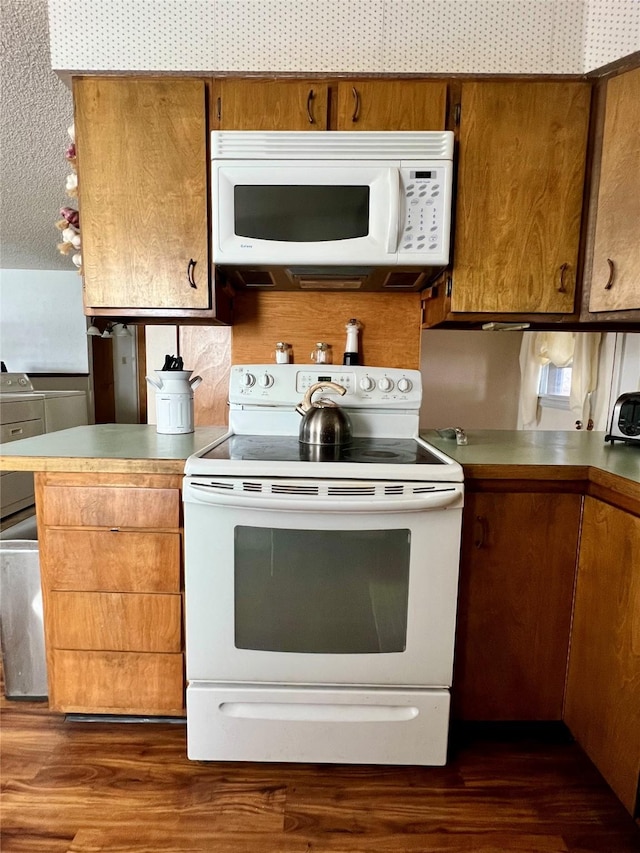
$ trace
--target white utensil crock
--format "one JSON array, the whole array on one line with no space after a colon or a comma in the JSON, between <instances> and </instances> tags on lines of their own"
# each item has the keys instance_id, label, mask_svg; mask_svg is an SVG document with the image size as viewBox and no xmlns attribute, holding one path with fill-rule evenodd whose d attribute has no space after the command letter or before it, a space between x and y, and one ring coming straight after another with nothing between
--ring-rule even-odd
<instances>
[{"instance_id":1,"label":"white utensil crock","mask_svg":"<svg viewBox=\"0 0 640 853\"><path fill-rule=\"evenodd\" d=\"M203 380L200 376L191 377L192 371L188 370L181 371L156 371L157 380L147 375L146 381L156 389L156 408L157 432L163 434L182 434L194 432L194 421L193 392Z\"/></svg>"}]
</instances>

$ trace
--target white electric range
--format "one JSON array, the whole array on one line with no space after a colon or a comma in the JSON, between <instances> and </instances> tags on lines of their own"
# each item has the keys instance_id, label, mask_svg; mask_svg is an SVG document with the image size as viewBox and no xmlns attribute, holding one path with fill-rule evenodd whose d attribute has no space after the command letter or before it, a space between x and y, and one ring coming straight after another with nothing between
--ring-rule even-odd
<instances>
[{"instance_id":1,"label":"white electric range","mask_svg":"<svg viewBox=\"0 0 640 853\"><path fill-rule=\"evenodd\" d=\"M381 368L303 365L239 365L230 371L230 432L187 459L184 481L188 755L197 760L236 760L443 764L446 756L455 623L463 484L462 467L417 436L422 383L418 371ZM333 381L347 389L340 401L352 421L353 442L334 449L299 443L300 415L294 410L310 384Z\"/></svg>"}]
</instances>

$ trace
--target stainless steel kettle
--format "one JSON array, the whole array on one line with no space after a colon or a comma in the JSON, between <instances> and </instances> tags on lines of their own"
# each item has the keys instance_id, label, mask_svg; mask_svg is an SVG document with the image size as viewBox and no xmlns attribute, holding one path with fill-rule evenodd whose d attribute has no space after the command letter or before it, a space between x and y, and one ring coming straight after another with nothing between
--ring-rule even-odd
<instances>
[{"instance_id":1,"label":"stainless steel kettle","mask_svg":"<svg viewBox=\"0 0 640 853\"><path fill-rule=\"evenodd\" d=\"M319 445L339 445L348 444L352 437L351 424L348 416L344 410L333 401L325 398L312 402L312 395L317 391L333 391L341 395L345 394L347 389L342 386L332 382L319 382L312 385L308 388L302 401L295 409L303 416L299 432L299 441L306 444Z\"/></svg>"}]
</instances>

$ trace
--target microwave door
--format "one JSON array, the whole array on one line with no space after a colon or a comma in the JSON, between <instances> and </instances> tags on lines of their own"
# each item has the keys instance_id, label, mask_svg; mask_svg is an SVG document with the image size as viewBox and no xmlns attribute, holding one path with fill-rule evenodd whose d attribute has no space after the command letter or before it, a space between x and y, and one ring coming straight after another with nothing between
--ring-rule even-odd
<instances>
[{"instance_id":1,"label":"microwave door","mask_svg":"<svg viewBox=\"0 0 640 853\"><path fill-rule=\"evenodd\" d=\"M397 261L400 178L399 169L386 163L367 162L361 163L345 162L242 164L221 161L213 163L213 259L215 263L245 265L340 264L394 265Z\"/></svg>"}]
</instances>

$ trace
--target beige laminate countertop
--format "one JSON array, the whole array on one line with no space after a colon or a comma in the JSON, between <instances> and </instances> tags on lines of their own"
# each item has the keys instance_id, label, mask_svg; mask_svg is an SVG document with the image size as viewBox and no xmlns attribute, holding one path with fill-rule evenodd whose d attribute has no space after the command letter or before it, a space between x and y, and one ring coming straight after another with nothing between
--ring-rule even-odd
<instances>
[{"instance_id":1,"label":"beige laminate countertop","mask_svg":"<svg viewBox=\"0 0 640 853\"><path fill-rule=\"evenodd\" d=\"M640 484L640 443L632 446L617 442L613 444L604 441L605 432L569 431L467 430L468 442L467 446L457 446L455 439L444 439L434 430L426 430L419 433L423 438L459 462L468 471L476 476L497 476L495 468L504 466L505 475L526 477L532 467L541 468L555 467L557 477L569 479L586 475L584 469L594 469Z\"/></svg>"},{"instance_id":2,"label":"beige laminate countertop","mask_svg":"<svg viewBox=\"0 0 640 853\"><path fill-rule=\"evenodd\" d=\"M474 488L474 481L531 481L523 485L530 491L533 481L546 483L545 489L569 489L611 501L634 512L640 512L640 446L604 442L605 432L560 431L468 430L468 445L459 447L454 440L441 438L436 431L422 431L421 436L462 464L468 486Z\"/></svg>"},{"instance_id":3,"label":"beige laminate countertop","mask_svg":"<svg viewBox=\"0 0 640 853\"><path fill-rule=\"evenodd\" d=\"M21 470L55 472L76 472L99 471L107 473L139 473L182 474L187 457L227 433L227 426L197 427L193 433L178 435L157 434L155 425L105 424L76 427L0 445L0 470Z\"/></svg>"},{"instance_id":4,"label":"beige laminate countertop","mask_svg":"<svg viewBox=\"0 0 640 853\"><path fill-rule=\"evenodd\" d=\"M435 430L421 431L421 436L462 464L468 478L599 479L605 485L613 480L623 481L634 495L640 495L640 445L629 446L619 443L605 443L603 432L558 431L468 430L468 446L457 446L454 440L441 438ZM153 473L181 474L188 456L222 436L228 429L223 426L197 427L193 433L182 435L160 435L154 425L107 424L77 427L0 445L0 470L20 470L57 472Z\"/></svg>"}]
</instances>

